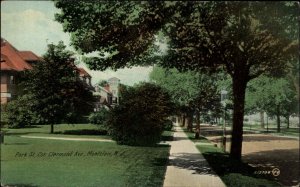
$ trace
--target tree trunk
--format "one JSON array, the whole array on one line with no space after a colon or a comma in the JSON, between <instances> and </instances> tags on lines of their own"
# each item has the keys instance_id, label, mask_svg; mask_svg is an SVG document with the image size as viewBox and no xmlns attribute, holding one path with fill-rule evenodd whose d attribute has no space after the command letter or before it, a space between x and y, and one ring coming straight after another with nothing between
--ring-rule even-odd
<instances>
[{"instance_id":1,"label":"tree trunk","mask_svg":"<svg viewBox=\"0 0 300 187\"><path fill-rule=\"evenodd\" d=\"M180 122L182 122L181 126L184 127L185 125L186 118L184 114L182 116L182 121Z\"/></svg>"},{"instance_id":2,"label":"tree trunk","mask_svg":"<svg viewBox=\"0 0 300 187\"><path fill-rule=\"evenodd\" d=\"M240 160L241 158L242 147L243 135L243 120L244 114L245 94L247 82L247 81L244 74L243 73L239 73L239 75L234 75L232 79L233 79L233 99L234 104L233 109L234 107L233 118L233 124L232 129L231 140L230 157L234 159Z\"/></svg>"},{"instance_id":3,"label":"tree trunk","mask_svg":"<svg viewBox=\"0 0 300 187\"><path fill-rule=\"evenodd\" d=\"M262 129L266 128L263 126L265 126L264 119L264 111L260 111L261 127Z\"/></svg>"},{"instance_id":4,"label":"tree trunk","mask_svg":"<svg viewBox=\"0 0 300 187\"><path fill-rule=\"evenodd\" d=\"M196 111L196 126L195 139L199 139L200 137L200 112L198 111Z\"/></svg>"},{"instance_id":5,"label":"tree trunk","mask_svg":"<svg viewBox=\"0 0 300 187\"><path fill-rule=\"evenodd\" d=\"M54 124L51 124L51 128L50 133L53 134L54 132Z\"/></svg>"},{"instance_id":6,"label":"tree trunk","mask_svg":"<svg viewBox=\"0 0 300 187\"><path fill-rule=\"evenodd\" d=\"M187 128L189 132L192 132L193 131L192 127L193 129L193 112L189 112L187 118Z\"/></svg>"},{"instance_id":7,"label":"tree trunk","mask_svg":"<svg viewBox=\"0 0 300 187\"><path fill-rule=\"evenodd\" d=\"M277 105L277 109L275 110L277 110L276 114L277 120L277 132L280 132L280 108L279 107L281 106Z\"/></svg>"},{"instance_id":8,"label":"tree trunk","mask_svg":"<svg viewBox=\"0 0 300 187\"><path fill-rule=\"evenodd\" d=\"M287 122L287 129L289 129L290 122L289 118L289 114L286 118Z\"/></svg>"}]
</instances>

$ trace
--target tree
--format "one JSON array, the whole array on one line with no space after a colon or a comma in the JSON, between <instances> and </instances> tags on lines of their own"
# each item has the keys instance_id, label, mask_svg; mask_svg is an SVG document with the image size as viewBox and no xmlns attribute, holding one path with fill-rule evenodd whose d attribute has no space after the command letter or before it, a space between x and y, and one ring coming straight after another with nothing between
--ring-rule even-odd
<instances>
[{"instance_id":1,"label":"tree","mask_svg":"<svg viewBox=\"0 0 300 187\"><path fill-rule=\"evenodd\" d=\"M106 80L102 80L100 81L99 81L98 85L102 87L104 87L109 84L108 83Z\"/></svg>"},{"instance_id":2,"label":"tree","mask_svg":"<svg viewBox=\"0 0 300 187\"><path fill-rule=\"evenodd\" d=\"M288 127L289 125L289 117L293 114L297 113L297 108L296 106L298 102L297 101L296 91L291 83L285 78L273 78L262 76L255 80L250 81L247 89L246 102L246 108L255 112L260 111L264 111L268 113L268 115L272 115L276 116L277 122L277 131L280 132L280 116L284 116L287 120Z\"/></svg>"},{"instance_id":3,"label":"tree","mask_svg":"<svg viewBox=\"0 0 300 187\"><path fill-rule=\"evenodd\" d=\"M117 141L119 144L136 145L155 145L160 139L161 134L165 124L168 116L172 113L172 103L169 94L165 90L158 86L150 83L142 83L126 90L123 94L123 98L118 105L111 110L111 115L109 116L108 123L109 129L113 139Z\"/></svg>"},{"instance_id":4,"label":"tree","mask_svg":"<svg viewBox=\"0 0 300 187\"><path fill-rule=\"evenodd\" d=\"M211 75L209 76L205 71L199 72L189 72L181 73L175 69L164 69L155 65L150 75L150 80L154 81L157 84L168 90L173 100L173 102L177 103L181 107L185 106L184 110L186 114L188 123L188 129L192 132L192 125L194 112L196 115L196 133L195 137L199 139L200 127L200 113L204 112L208 112L208 110L214 110L220 106L220 102L219 97L217 90L216 80L216 76Z\"/></svg>"},{"instance_id":5,"label":"tree","mask_svg":"<svg viewBox=\"0 0 300 187\"><path fill-rule=\"evenodd\" d=\"M230 156L237 159L241 158L245 93L247 83L252 79L262 74L280 74L289 58L297 55L298 35L297 21L299 9L296 2L192 2L188 1L142 2L70 2L59 0L55 2L57 8L61 9L61 13L56 15L56 19L63 24L65 32L70 32L72 36L72 46L84 53L98 51L100 57L87 58L86 63L93 69L103 69L110 67L116 69L122 67L150 63L157 63L166 68L176 68L181 71L188 70L199 70L205 67L212 69L224 68L230 75L233 82L233 100L234 104L232 140ZM154 49L155 36L161 31L169 40L167 54L152 58ZM104 52L110 52L109 57L104 57Z\"/></svg>"},{"instance_id":6,"label":"tree","mask_svg":"<svg viewBox=\"0 0 300 187\"><path fill-rule=\"evenodd\" d=\"M83 105L87 103L87 98L91 99L92 96L79 80L78 72L71 61L72 52L65 50L66 46L60 41L58 45L50 44L48 45L48 49L46 53L43 57L44 61L35 64L33 69L26 72L26 79L22 84L24 85L25 95L32 95L31 100L34 104L31 108L31 110L38 114L44 121L46 123L50 124L52 134L54 131L54 125L64 120L71 121L71 122L75 119L72 117L79 115L82 110L87 106Z\"/></svg>"}]
</instances>

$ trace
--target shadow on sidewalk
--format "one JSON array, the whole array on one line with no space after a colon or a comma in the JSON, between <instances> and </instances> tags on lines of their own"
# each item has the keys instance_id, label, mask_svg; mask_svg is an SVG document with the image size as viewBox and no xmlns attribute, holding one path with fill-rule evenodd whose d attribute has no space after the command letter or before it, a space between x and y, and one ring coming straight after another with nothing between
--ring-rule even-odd
<instances>
[{"instance_id":1,"label":"shadow on sidewalk","mask_svg":"<svg viewBox=\"0 0 300 187\"><path fill-rule=\"evenodd\" d=\"M192 154L193 153L177 153L179 154L174 154L170 155L169 166L172 166L177 167L183 169L193 170L194 171L193 174L199 174L216 175L210 167L207 162L204 158L201 158L200 154L196 153Z\"/></svg>"}]
</instances>

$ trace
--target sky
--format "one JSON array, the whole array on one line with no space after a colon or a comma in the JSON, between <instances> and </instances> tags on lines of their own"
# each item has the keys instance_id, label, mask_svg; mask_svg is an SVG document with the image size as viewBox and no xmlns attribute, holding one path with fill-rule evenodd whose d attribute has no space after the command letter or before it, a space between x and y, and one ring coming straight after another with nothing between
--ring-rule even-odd
<instances>
[{"instance_id":1,"label":"sky","mask_svg":"<svg viewBox=\"0 0 300 187\"><path fill-rule=\"evenodd\" d=\"M1 37L5 39L9 42L16 48L19 50L29 50L40 56L46 52L47 48L47 44L52 43L56 44L60 41L63 41L65 45L67 45L69 50L74 50L70 45L70 33L63 33L62 25L54 20L54 14L60 11L54 6L54 2L50 1L21 1L5 1L1 2ZM133 85L141 81L149 81L149 74L152 70L152 67L137 67L120 69L116 71L108 70L102 72L100 71L92 71L87 68L84 63L80 63L78 67L84 67L92 77L92 84L95 84L101 80L106 80L112 77L116 77L120 79L122 84Z\"/></svg>"}]
</instances>

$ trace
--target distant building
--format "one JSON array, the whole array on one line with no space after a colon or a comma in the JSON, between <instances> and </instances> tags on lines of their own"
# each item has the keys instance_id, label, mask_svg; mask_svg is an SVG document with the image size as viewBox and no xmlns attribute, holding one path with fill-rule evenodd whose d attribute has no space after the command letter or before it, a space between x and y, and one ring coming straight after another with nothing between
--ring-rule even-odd
<instances>
[{"instance_id":1,"label":"distant building","mask_svg":"<svg viewBox=\"0 0 300 187\"><path fill-rule=\"evenodd\" d=\"M19 89L17 85L19 81L19 79L23 72L26 70L32 69L32 65L37 62L43 60L38 56L30 51L20 51L13 47L9 42L2 38L1 39L1 104L4 104L8 102L16 97L18 93L18 89Z\"/></svg>"},{"instance_id":2,"label":"distant building","mask_svg":"<svg viewBox=\"0 0 300 187\"><path fill-rule=\"evenodd\" d=\"M107 84L102 87L98 85L95 86L95 90L94 95L99 98L97 99L98 101L95 108L95 111L97 111L101 108L105 107L106 109L107 107L109 108L119 104L119 98L120 96L119 91L120 83L120 79L119 79L115 77L108 79L108 84Z\"/></svg>"},{"instance_id":3,"label":"distant building","mask_svg":"<svg viewBox=\"0 0 300 187\"><path fill-rule=\"evenodd\" d=\"M20 77L25 70L29 70L33 69L33 65L36 63L45 61L42 58L30 51L20 51L13 47L9 42L2 38L1 39L1 104L5 104L11 100L17 97L17 96L22 90L18 85ZM74 63L74 59L70 59L71 65L78 71L79 77L90 92L95 90L91 84L91 76L82 68L76 67Z\"/></svg>"},{"instance_id":4,"label":"distant building","mask_svg":"<svg viewBox=\"0 0 300 187\"><path fill-rule=\"evenodd\" d=\"M115 104L119 104L119 93L120 79L119 79L115 77L108 79L109 89L112 94L112 103Z\"/></svg>"},{"instance_id":5,"label":"distant building","mask_svg":"<svg viewBox=\"0 0 300 187\"><path fill-rule=\"evenodd\" d=\"M80 80L86 85L89 90L93 90L96 89L92 86L91 81L92 78L90 74L89 73L88 74L86 70L82 68L78 68L75 66L77 68L79 75Z\"/></svg>"},{"instance_id":6,"label":"distant building","mask_svg":"<svg viewBox=\"0 0 300 187\"><path fill-rule=\"evenodd\" d=\"M109 90L108 86L106 87L101 87L97 85L95 87L95 91L93 95L97 98L97 101L95 105L95 111L99 111L101 107L102 108L104 107L106 108L110 108L112 104L112 94Z\"/></svg>"}]
</instances>

